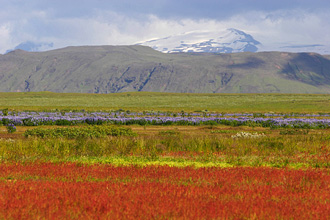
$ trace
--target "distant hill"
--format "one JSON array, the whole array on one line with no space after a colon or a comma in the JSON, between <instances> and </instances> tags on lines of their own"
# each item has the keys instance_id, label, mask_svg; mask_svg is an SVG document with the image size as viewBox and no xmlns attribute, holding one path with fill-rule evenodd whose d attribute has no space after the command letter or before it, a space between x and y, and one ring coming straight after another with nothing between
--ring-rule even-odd
<instances>
[{"instance_id":1,"label":"distant hill","mask_svg":"<svg viewBox=\"0 0 330 220\"><path fill-rule=\"evenodd\" d=\"M0 56L0 92L17 92L40 91L91 93L109 93L135 91L172 92L185 93L325 93L330 94L330 57L312 53L261 52L253 53L248 52L224 54L214 53L173 53L167 54L156 51L149 47L137 45L133 46L93 46L71 47L44 52L28 52L21 50L16 50Z\"/></svg>"}]
</instances>

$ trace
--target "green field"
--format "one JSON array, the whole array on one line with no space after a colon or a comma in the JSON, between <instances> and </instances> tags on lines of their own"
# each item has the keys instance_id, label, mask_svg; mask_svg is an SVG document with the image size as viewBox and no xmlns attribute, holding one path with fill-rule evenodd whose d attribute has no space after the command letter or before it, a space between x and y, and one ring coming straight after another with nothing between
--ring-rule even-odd
<instances>
[{"instance_id":1,"label":"green field","mask_svg":"<svg viewBox=\"0 0 330 220\"><path fill-rule=\"evenodd\" d=\"M179 94L157 93L79 94L38 93L0 93L0 192L0 219L124 219L177 219L327 219L329 211L330 128L329 124L330 102L330 95L233 94ZM250 113L250 119L267 119L265 123L254 123L240 124L236 123L184 124L158 124L151 123L139 124L135 118L131 124L117 124L112 121L97 124L98 120L64 123L66 116L78 113L79 117L86 116L111 115L116 118L133 116L144 117L154 116L192 119L196 116L211 118L206 112L231 113ZM296 121L302 119L310 122L316 120L325 126L309 126L297 123L284 126L268 126L270 119ZM37 124L38 114L43 121L47 115L60 115L59 124ZM29 113L27 123L18 123L20 116ZM29 110L53 112L20 112ZM261 114L271 112L288 114ZM214 214L205 217L212 209ZM189 112L200 112L197 114L183 114ZM115 112L96 112L114 110ZM233 116L236 120L244 118Z\"/></svg>"},{"instance_id":2,"label":"green field","mask_svg":"<svg viewBox=\"0 0 330 220\"><path fill-rule=\"evenodd\" d=\"M302 130L290 130L294 133L282 132L287 130L279 129L221 126L143 126L133 125L124 127L133 131L136 135L111 136L107 137L77 138L24 137L23 133L27 130L31 130L31 127L18 127L17 132L7 135L3 126L0 131L0 155L2 161L12 161L31 162L35 161L52 162L74 162L91 164L100 163L119 165L139 165L143 166L150 165L186 166L205 167L261 166L274 167L287 167L298 168L303 167L330 168L330 144L330 130L310 130L306 132ZM257 137L243 138L233 138L236 134L242 132L259 135ZM80 128L85 126L79 126L70 128ZM51 130L54 126L48 126Z\"/></svg>"},{"instance_id":3,"label":"green field","mask_svg":"<svg viewBox=\"0 0 330 220\"><path fill-rule=\"evenodd\" d=\"M61 131L75 138L67 138L56 133L55 129L62 126L45 126L55 131L46 131L56 136L32 137L28 135L41 130L32 131L34 127L22 126L17 126L17 132L9 134L4 126L0 126L0 156L3 161L70 161L88 163L134 164L155 164L179 166L264 166L281 167L285 166L296 167L330 167L330 161L326 155L330 152L330 133L329 129L312 130L308 129L290 129L276 128L215 125L186 126L178 125L157 126L149 125L145 126L137 125L122 126L124 133L133 131L134 135L122 136L115 137L106 132L93 136L87 132L94 132L89 128L84 129L84 125L76 126L63 126L71 129ZM183 94L138 92L132 93L100 94L77 94L42 92L32 93L0 93L0 109L6 109L18 111L30 110L41 111L50 111L59 110L70 111L79 110L98 111L121 110L142 111L172 111L198 112L202 111L235 113L244 112L307 113L330 113L330 95L248 94ZM241 132L245 132L261 134L259 138L237 139L232 137ZM25 130L32 130L24 136ZM106 131L102 126L98 130ZM80 132L80 136L73 136Z\"/></svg>"},{"instance_id":4,"label":"green field","mask_svg":"<svg viewBox=\"0 0 330 220\"><path fill-rule=\"evenodd\" d=\"M303 129L276 129L257 127L236 127L220 125L216 126L150 126L131 125L121 127L122 135L110 136L93 135L76 137L71 135L67 137L62 136L37 136L33 135L35 127L18 126L15 133L8 134L4 126L0 127L0 153L1 161L30 162L40 161L45 162L69 162L93 164L104 163L118 166L129 165L137 165L141 166L154 165L209 167L216 167L257 166L302 168L300 167L330 168L330 129L315 130ZM43 130L57 130L61 129L68 135L66 126L40 126ZM85 125L69 126L72 135L82 129L87 130ZM240 132L250 133L250 137L236 137ZM88 127L105 130L107 125ZM28 131L29 135L23 135ZM116 126L113 128L121 128Z\"/></svg>"},{"instance_id":5,"label":"green field","mask_svg":"<svg viewBox=\"0 0 330 220\"><path fill-rule=\"evenodd\" d=\"M308 94L190 94L168 93L132 92L126 93L104 94L80 94L62 93L40 92L32 92L30 93L0 93L0 109L7 108L18 111L23 110L29 110L46 111L58 109L61 110L77 110L104 111L121 109L135 111L181 111L183 110L188 112L199 111L232 112L271 112L288 113L292 112L307 113L330 113L330 95Z\"/></svg>"}]
</instances>

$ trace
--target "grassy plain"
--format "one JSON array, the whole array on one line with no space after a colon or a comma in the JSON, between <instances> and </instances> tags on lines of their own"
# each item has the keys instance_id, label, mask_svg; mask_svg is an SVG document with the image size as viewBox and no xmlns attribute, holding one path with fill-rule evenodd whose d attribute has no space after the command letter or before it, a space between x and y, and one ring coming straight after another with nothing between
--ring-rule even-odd
<instances>
[{"instance_id":1,"label":"grassy plain","mask_svg":"<svg viewBox=\"0 0 330 220\"><path fill-rule=\"evenodd\" d=\"M15 219L146 219L310 219L327 219L329 214L330 129L301 129L215 125L185 126L128 125L123 127L125 131L133 131L134 135L88 137L81 135L77 138L63 137L45 138L22 135L27 131L36 127L17 126L17 131L9 134L5 126L0 126L0 218ZM240 112L317 113L330 113L330 95L232 94L178 94L156 93L124 93L104 95L88 94L60 94L44 92L41 93L0 93L0 108L18 111L28 110L43 111L61 110L70 111L74 110L105 111L121 109L135 111L200 111L236 113ZM78 126L39 126L46 129L69 128L60 130L67 132L76 129L82 131L91 131L86 124ZM243 131L253 135L246 138L236 136Z\"/></svg>"},{"instance_id":2,"label":"grassy plain","mask_svg":"<svg viewBox=\"0 0 330 220\"><path fill-rule=\"evenodd\" d=\"M146 126L132 125L127 127L136 132L138 136L131 137L81 138L70 139L62 138L27 138L23 136L24 131L32 127L17 127L18 131L13 134L8 134L5 127L0 127L0 155L2 160L27 161L70 161L88 163L110 163L119 165L140 164L138 165L154 164L180 166L220 166L224 167L235 166L310 167L330 167L330 144L330 129L314 130L290 130L255 127L207 126ZM184 94L137 92L109 94L77 94L42 92L32 93L0 93L0 110L5 108L18 111L25 110L48 111L57 109L70 111L71 110L105 111L121 109L135 111L182 111L191 112L195 111L224 112L244 112L317 113L330 113L330 95L268 94ZM265 134L259 138L237 139L232 137L242 131L252 133Z\"/></svg>"},{"instance_id":3,"label":"grassy plain","mask_svg":"<svg viewBox=\"0 0 330 220\"><path fill-rule=\"evenodd\" d=\"M84 138L69 139L57 138L27 138L22 136L24 132L32 127L17 127L18 131L13 134L8 134L5 127L0 127L0 155L3 160L26 161L70 161L86 163L110 163L120 165L138 164L143 165L152 164L178 166L193 166L197 167L210 166L219 166L223 167L234 166L309 167L329 167L330 147L329 143L330 137L330 129L316 130L290 130L262 128L219 126L145 126L133 125L128 127L137 133L137 137L130 137ZM32 93L0 93L0 109L6 108L17 111L24 110L49 111L57 109L62 110L75 110L104 111L121 109L135 111L182 111L191 112L195 111L234 112L239 112L322 113L330 113L330 95L268 94L184 94L137 92L109 94L75 94L43 92ZM266 134L259 138L235 139L231 136L243 131L251 133Z\"/></svg>"},{"instance_id":4,"label":"grassy plain","mask_svg":"<svg viewBox=\"0 0 330 220\"><path fill-rule=\"evenodd\" d=\"M119 165L139 165L143 166L150 165L186 166L205 167L215 166L220 167L247 166L289 167L293 168L310 167L317 168L321 167L326 168L330 167L330 130L280 129L220 126L143 126L133 125L124 127L131 128L138 136L123 136L100 138L75 138L71 139L61 138L46 138L24 137L23 133L32 127L18 127L16 133L8 134L3 126L0 132L0 155L3 161L18 161L31 162L35 161L54 162L74 162L91 164L102 163ZM253 138L233 138L239 132L257 133L261 137Z\"/></svg>"},{"instance_id":5,"label":"grassy plain","mask_svg":"<svg viewBox=\"0 0 330 220\"><path fill-rule=\"evenodd\" d=\"M40 92L30 92L28 93L0 93L0 109L7 108L18 111L25 110L31 110L46 111L58 109L61 110L75 110L104 111L121 109L135 111L184 111L189 112L198 111L233 112L269 112L288 113L292 112L307 113L330 113L330 95L308 94L190 94L168 93L135 92L108 94L82 94L62 93Z\"/></svg>"}]
</instances>

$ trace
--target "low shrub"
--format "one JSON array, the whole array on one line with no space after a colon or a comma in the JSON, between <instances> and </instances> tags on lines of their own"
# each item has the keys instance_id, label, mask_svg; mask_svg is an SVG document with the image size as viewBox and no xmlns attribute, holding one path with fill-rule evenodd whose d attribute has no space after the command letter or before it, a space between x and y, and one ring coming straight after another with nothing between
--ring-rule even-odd
<instances>
[{"instance_id":1,"label":"low shrub","mask_svg":"<svg viewBox=\"0 0 330 220\"><path fill-rule=\"evenodd\" d=\"M8 108L4 109L2 109L2 112L3 116L8 116Z\"/></svg>"},{"instance_id":2,"label":"low shrub","mask_svg":"<svg viewBox=\"0 0 330 220\"><path fill-rule=\"evenodd\" d=\"M130 136L136 136L136 132L135 134L131 129L132 128L127 128L111 126L81 126L81 127L59 128L52 129L38 128L28 130L23 134L25 137L34 136L44 138L57 138L61 137L66 138L96 138L110 136L123 136L121 135Z\"/></svg>"},{"instance_id":3,"label":"low shrub","mask_svg":"<svg viewBox=\"0 0 330 220\"><path fill-rule=\"evenodd\" d=\"M286 130L281 130L280 133L282 135L298 135L302 134L303 135L307 135L309 133L309 129L284 129Z\"/></svg>"},{"instance_id":4,"label":"low shrub","mask_svg":"<svg viewBox=\"0 0 330 220\"><path fill-rule=\"evenodd\" d=\"M174 135L178 135L181 133L179 131L171 130L167 130L163 131L159 131L159 135L162 135L165 136L163 135L168 136Z\"/></svg>"},{"instance_id":5,"label":"low shrub","mask_svg":"<svg viewBox=\"0 0 330 220\"><path fill-rule=\"evenodd\" d=\"M14 124L10 124L5 128L7 128L7 132L9 133L13 133L16 132L16 126Z\"/></svg>"},{"instance_id":6,"label":"low shrub","mask_svg":"<svg viewBox=\"0 0 330 220\"><path fill-rule=\"evenodd\" d=\"M235 130L212 130L211 133L222 133L220 134L234 133L238 131Z\"/></svg>"}]
</instances>

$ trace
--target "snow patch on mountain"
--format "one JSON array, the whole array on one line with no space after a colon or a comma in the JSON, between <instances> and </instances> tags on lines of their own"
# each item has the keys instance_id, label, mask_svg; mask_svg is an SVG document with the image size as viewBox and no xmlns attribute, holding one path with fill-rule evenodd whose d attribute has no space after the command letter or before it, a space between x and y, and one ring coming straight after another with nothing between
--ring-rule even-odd
<instances>
[{"instance_id":1,"label":"snow patch on mountain","mask_svg":"<svg viewBox=\"0 0 330 220\"><path fill-rule=\"evenodd\" d=\"M138 44L140 45L149 46L156 50L166 53L181 52L205 52L222 53L245 52L258 52L258 46L262 44L255 40L251 35L247 34L242 31L235 29L228 29L223 31L197 31L187 32L182 34L170 36L166 37L167 38L155 39Z\"/></svg>"}]
</instances>

